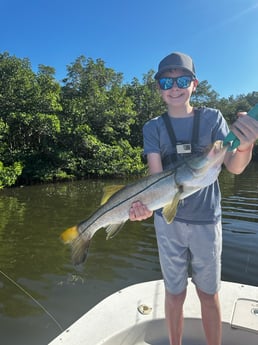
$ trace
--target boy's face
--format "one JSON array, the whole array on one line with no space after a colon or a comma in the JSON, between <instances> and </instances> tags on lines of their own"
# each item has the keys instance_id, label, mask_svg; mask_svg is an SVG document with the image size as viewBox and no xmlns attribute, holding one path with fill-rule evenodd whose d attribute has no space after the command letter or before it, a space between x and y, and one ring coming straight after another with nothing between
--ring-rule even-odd
<instances>
[{"instance_id":1,"label":"boy's face","mask_svg":"<svg viewBox=\"0 0 258 345\"><path fill-rule=\"evenodd\" d=\"M196 79L191 81L189 87L185 88L179 88L176 82L174 81L172 88L171 88L167 90L163 90L158 86L162 97L165 103L169 106L175 107L184 106L189 104L191 95L193 91L197 88L198 82ZM164 72L160 78L169 77L170 77L174 78L182 76L191 76L191 74L185 70L179 69L175 69L173 70Z\"/></svg>"}]
</instances>

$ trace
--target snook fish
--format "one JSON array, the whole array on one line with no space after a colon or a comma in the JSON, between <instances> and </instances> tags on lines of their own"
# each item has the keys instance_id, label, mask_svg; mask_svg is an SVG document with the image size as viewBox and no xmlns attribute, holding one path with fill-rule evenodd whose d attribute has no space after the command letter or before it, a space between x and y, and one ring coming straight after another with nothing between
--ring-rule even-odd
<instances>
[{"instance_id":1,"label":"snook fish","mask_svg":"<svg viewBox=\"0 0 258 345\"><path fill-rule=\"evenodd\" d=\"M107 239L111 238L118 233L124 224L129 218L129 210L133 202L140 201L147 206L149 210L156 210L162 208L163 216L167 223L171 223L174 219L179 201L201 189L213 183L218 177L227 148L221 141L216 141L212 146L208 152L200 156L184 159L177 168L139 179L137 182L124 186L107 187L104 191L104 195L100 206L89 218L66 230L61 235L62 242L71 244L72 250L72 260L75 265L79 265L85 261L88 253L90 242L94 234L101 228L106 228L107 235Z\"/></svg>"}]
</instances>

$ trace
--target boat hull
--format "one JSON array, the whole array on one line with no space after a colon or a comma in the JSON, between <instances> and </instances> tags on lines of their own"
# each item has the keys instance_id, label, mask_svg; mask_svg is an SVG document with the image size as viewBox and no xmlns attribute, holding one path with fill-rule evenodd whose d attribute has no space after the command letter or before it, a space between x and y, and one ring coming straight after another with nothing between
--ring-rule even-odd
<instances>
[{"instance_id":1,"label":"boat hull","mask_svg":"<svg viewBox=\"0 0 258 345\"><path fill-rule=\"evenodd\" d=\"M91 345L145 345L149 344L154 345L168 345L168 338L165 321L164 312L164 286L162 280L158 280L134 285L117 292L105 299L88 312L50 343L48 345L80 345L84 344ZM257 345L258 341L258 288L250 286L234 283L222 282L220 297L222 309L222 321L223 345ZM184 345L205 345L206 343L202 327L200 305L194 286L189 279L187 296L184 307L184 313L185 319L183 341Z\"/></svg>"}]
</instances>

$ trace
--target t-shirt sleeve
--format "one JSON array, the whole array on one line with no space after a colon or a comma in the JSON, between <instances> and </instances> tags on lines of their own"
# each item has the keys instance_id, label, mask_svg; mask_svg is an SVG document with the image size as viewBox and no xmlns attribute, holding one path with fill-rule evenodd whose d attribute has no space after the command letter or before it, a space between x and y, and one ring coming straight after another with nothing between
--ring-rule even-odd
<instances>
[{"instance_id":1,"label":"t-shirt sleeve","mask_svg":"<svg viewBox=\"0 0 258 345\"><path fill-rule=\"evenodd\" d=\"M217 140L224 140L227 135L229 132L229 128L225 119L220 111L218 109L216 125L213 130L213 136L212 140L213 142Z\"/></svg>"},{"instance_id":2,"label":"t-shirt sleeve","mask_svg":"<svg viewBox=\"0 0 258 345\"><path fill-rule=\"evenodd\" d=\"M150 153L161 153L160 150L159 130L158 126L158 122L157 118L149 121L143 126L143 134L144 154L146 155Z\"/></svg>"}]
</instances>

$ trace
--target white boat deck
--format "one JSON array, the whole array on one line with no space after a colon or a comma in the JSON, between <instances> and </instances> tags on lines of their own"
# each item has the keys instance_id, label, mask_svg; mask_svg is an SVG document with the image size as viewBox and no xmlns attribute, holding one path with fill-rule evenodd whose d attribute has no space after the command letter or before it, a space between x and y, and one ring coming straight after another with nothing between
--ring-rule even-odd
<instances>
[{"instance_id":1,"label":"white boat deck","mask_svg":"<svg viewBox=\"0 0 258 345\"><path fill-rule=\"evenodd\" d=\"M117 292L105 299L88 312L55 339L48 344L50 345L154 345L169 345L165 323L164 314L164 288L162 280L158 280L134 285ZM222 309L223 333L223 345L258 345L258 288L241 284L222 282L222 287L220 293L220 297ZM185 322L183 344L186 345L205 345L205 340L202 328L200 306L194 285L189 281L187 296L184 307ZM140 305L144 311L143 315L139 310Z\"/></svg>"}]
</instances>

